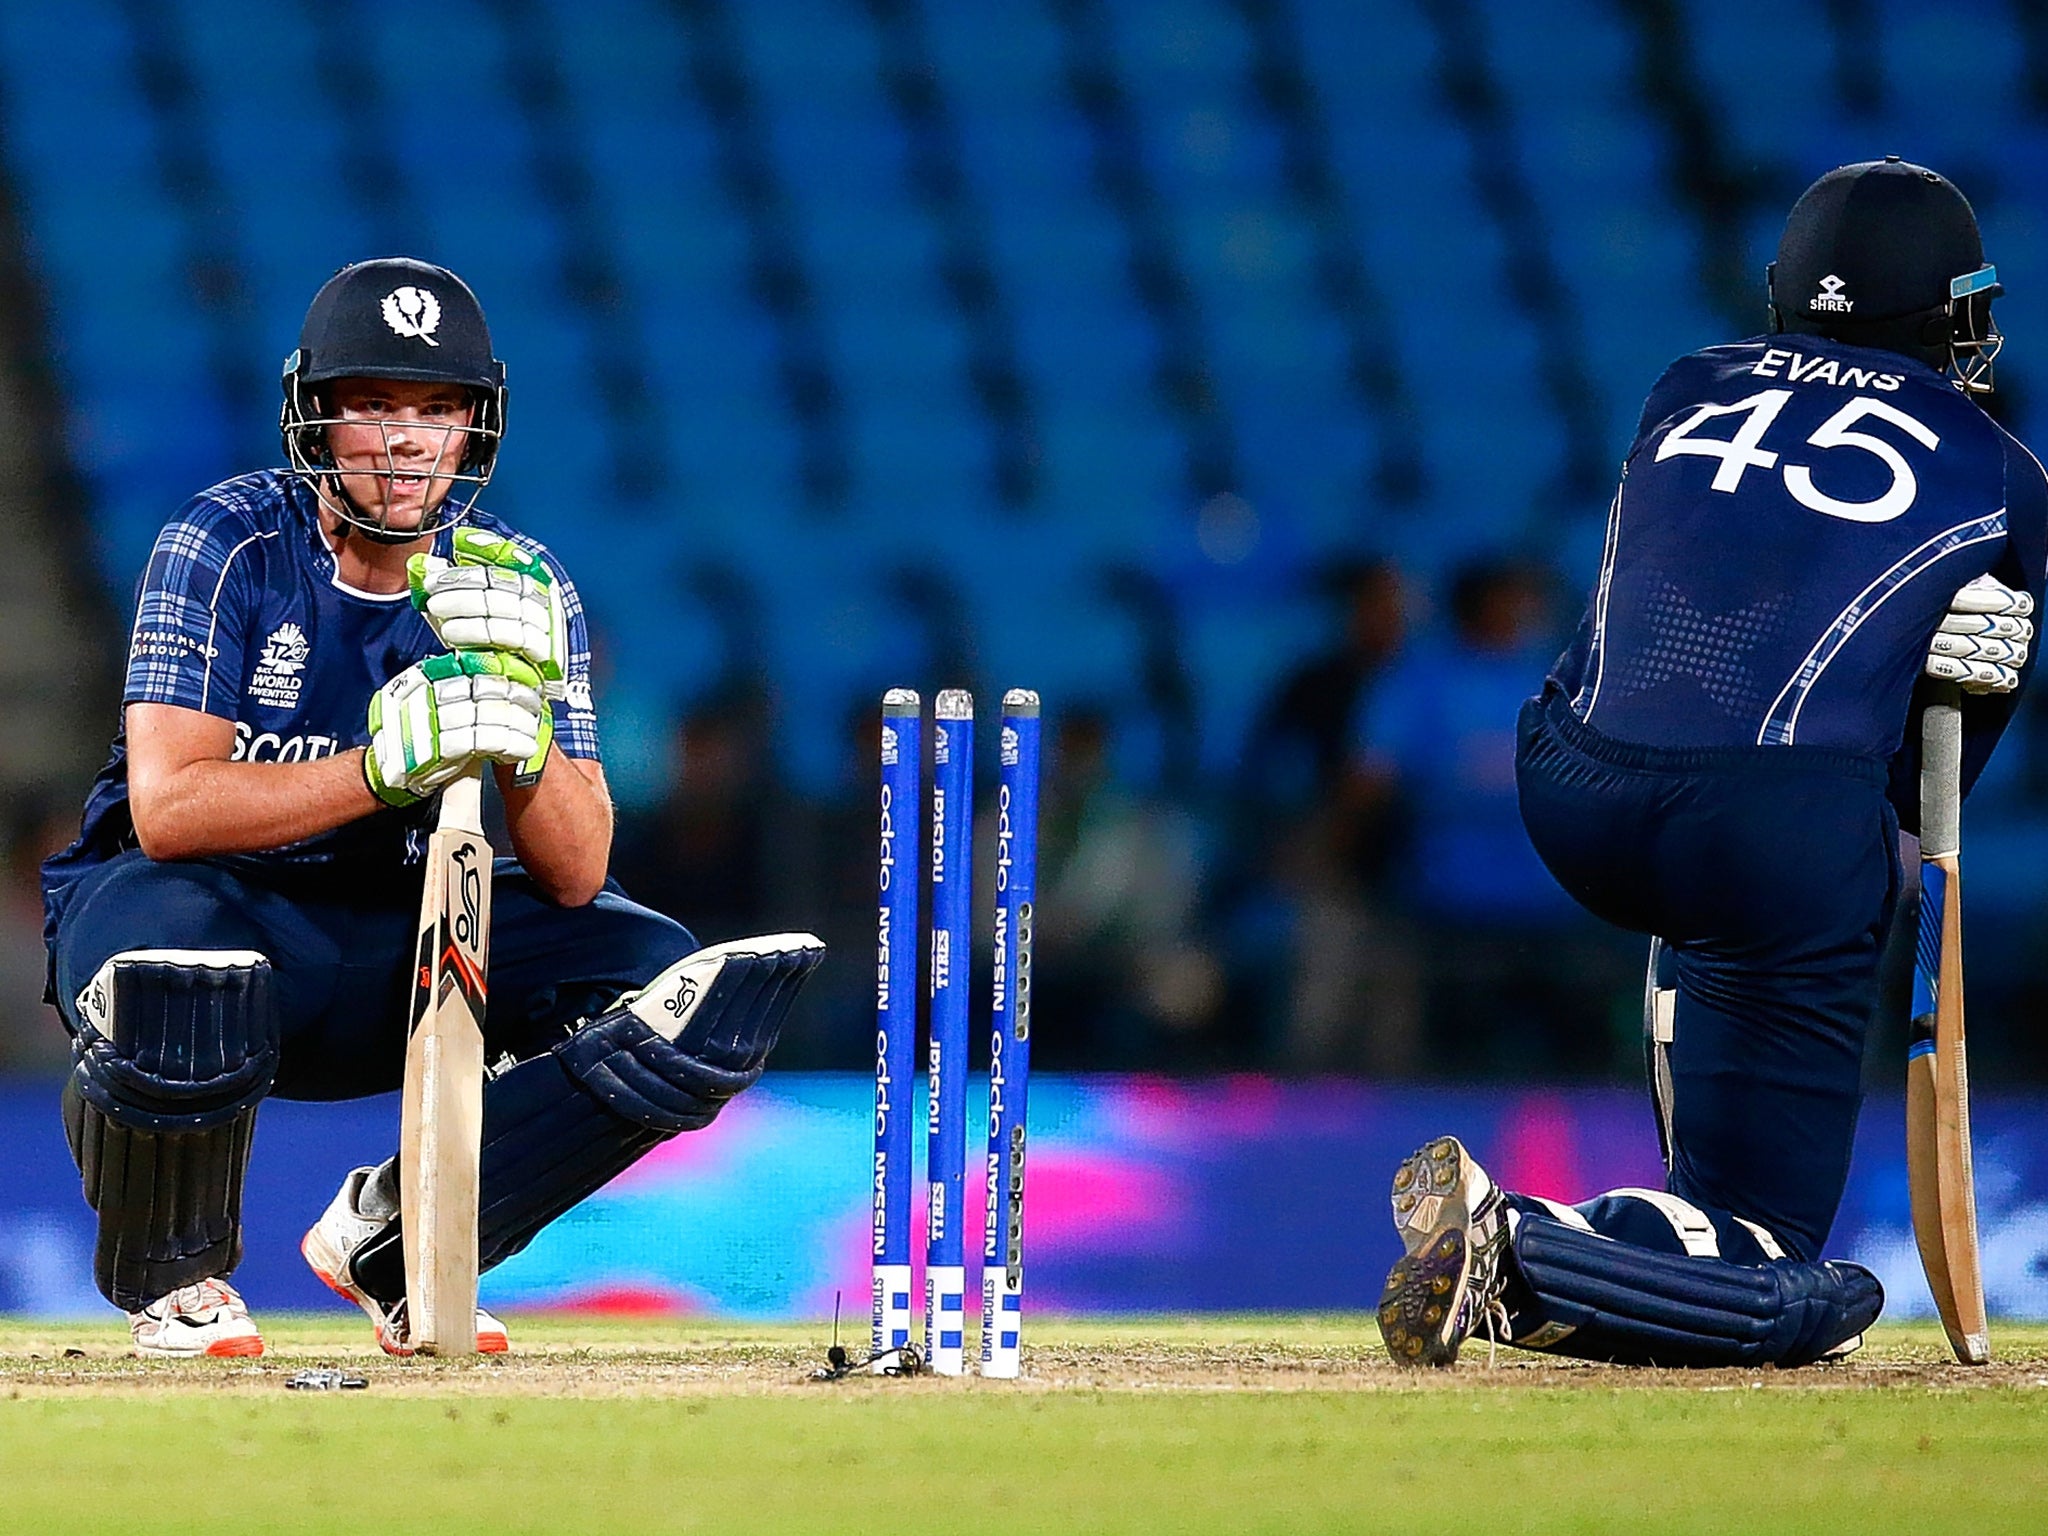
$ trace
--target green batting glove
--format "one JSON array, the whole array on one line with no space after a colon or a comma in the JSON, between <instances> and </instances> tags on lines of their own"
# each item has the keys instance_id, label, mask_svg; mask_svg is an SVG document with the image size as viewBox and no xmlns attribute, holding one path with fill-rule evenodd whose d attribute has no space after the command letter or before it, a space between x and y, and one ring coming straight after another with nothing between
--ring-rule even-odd
<instances>
[{"instance_id":1,"label":"green batting glove","mask_svg":"<svg viewBox=\"0 0 2048 1536\"><path fill-rule=\"evenodd\" d=\"M458 526L453 535L453 561L417 554L406 563L412 603L428 620L441 642L455 650L487 650L513 653L527 660L544 680L543 692L552 699L564 696L568 646L561 590L545 563L507 538L479 529Z\"/></svg>"},{"instance_id":2,"label":"green batting glove","mask_svg":"<svg viewBox=\"0 0 2048 1536\"><path fill-rule=\"evenodd\" d=\"M511 539L478 527L464 525L456 527L452 539L456 563L489 566L524 574L545 585L553 582L552 574L539 556L523 550Z\"/></svg>"},{"instance_id":3,"label":"green batting glove","mask_svg":"<svg viewBox=\"0 0 2048 1536\"><path fill-rule=\"evenodd\" d=\"M532 719L532 748L524 751L524 736L518 733L502 738L479 737L475 755L514 766L514 784L525 787L539 780L553 738L554 720L542 675L521 655L512 652L461 650L446 658L428 658L427 666L438 660L455 662L466 674L481 679L502 677L504 686L523 708L530 692L540 703ZM481 681L474 686L488 693L492 685ZM487 724L479 712L479 731ZM526 721L522 714L520 725L523 731Z\"/></svg>"},{"instance_id":4,"label":"green batting glove","mask_svg":"<svg viewBox=\"0 0 2048 1536\"><path fill-rule=\"evenodd\" d=\"M553 732L552 711L542 694L540 674L519 655L486 651L460 651L425 659L392 678L371 698L368 714L369 745L364 758L364 776L371 791L388 806L407 807L438 791L478 760L516 764L518 783L532 783L544 763Z\"/></svg>"}]
</instances>

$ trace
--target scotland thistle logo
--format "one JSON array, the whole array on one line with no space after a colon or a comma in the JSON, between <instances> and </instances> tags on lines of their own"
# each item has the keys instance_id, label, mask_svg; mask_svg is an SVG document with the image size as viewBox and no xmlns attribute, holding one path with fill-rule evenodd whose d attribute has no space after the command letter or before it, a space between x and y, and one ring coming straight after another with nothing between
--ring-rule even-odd
<instances>
[{"instance_id":1,"label":"scotland thistle logo","mask_svg":"<svg viewBox=\"0 0 2048 1536\"><path fill-rule=\"evenodd\" d=\"M406 285L397 288L382 300L382 316L389 328L399 336L420 339L430 346L439 347L433 336L441 317L441 307L437 298L429 289Z\"/></svg>"}]
</instances>

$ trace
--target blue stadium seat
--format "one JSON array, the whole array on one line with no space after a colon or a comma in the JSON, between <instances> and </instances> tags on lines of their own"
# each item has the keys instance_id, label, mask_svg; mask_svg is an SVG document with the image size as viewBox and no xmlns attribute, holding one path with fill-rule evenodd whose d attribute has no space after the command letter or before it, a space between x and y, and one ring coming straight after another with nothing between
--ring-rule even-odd
<instances>
[{"instance_id":1,"label":"blue stadium seat","mask_svg":"<svg viewBox=\"0 0 2048 1536\"><path fill-rule=\"evenodd\" d=\"M758 526L765 510L781 511L797 501L794 470L799 448L779 381L784 337L752 287L752 231L720 180L721 140L695 92L690 42L675 11L646 0L619 0L618 25L594 28L569 0L548 0L600 229L610 240L628 311L640 326L639 354L656 403L661 439L635 448L661 458L673 488L669 537L694 542L726 518Z\"/></svg>"},{"instance_id":2,"label":"blue stadium seat","mask_svg":"<svg viewBox=\"0 0 2048 1536\"><path fill-rule=\"evenodd\" d=\"M982 7L937 5L924 7L926 35L939 75L949 83L962 110L971 106L999 115L1020 112L1045 115L1056 100L1064 100L1069 62L1068 43L1049 6Z\"/></svg>"},{"instance_id":3,"label":"blue stadium seat","mask_svg":"<svg viewBox=\"0 0 2048 1536\"><path fill-rule=\"evenodd\" d=\"M1756 164L1795 156L1816 174L1842 159L1868 158L1839 149L1858 134L1843 131L1832 83L1833 42L1820 0L1688 0L1683 7L1702 84L1717 105L1717 123L1734 138L1733 147L1743 163Z\"/></svg>"},{"instance_id":4,"label":"blue stadium seat","mask_svg":"<svg viewBox=\"0 0 2048 1536\"><path fill-rule=\"evenodd\" d=\"M960 508L977 504L988 493L989 455L985 421L954 398L940 395L924 401L906 393L876 393L850 402L847 422L856 486L854 512L880 531L908 536L928 532L944 540Z\"/></svg>"},{"instance_id":5,"label":"blue stadium seat","mask_svg":"<svg viewBox=\"0 0 2048 1536\"><path fill-rule=\"evenodd\" d=\"M861 9L819 0L800 0L788 7L738 7L731 12L758 83L778 173L789 191L794 239L813 293L847 423L856 507L963 500L983 493L987 477L985 435L968 386L966 329L939 280L943 237L911 186L904 126L883 91L876 27Z\"/></svg>"},{"instance_id":6,"label":"blue stadium seat","mask_svg":"<svg viewBox=\"0 0 2048 1536\"><path fill-rule=\"evenodd\" d=\"M802 105L821 107L838 101L871 98L877 88L879 53L875 31L864 7L835 0L780 0L773 6L734 4L726 7L747 68L761 83L763 90L787 109Z\"/></svg>"},{"instance_id":7,"label":"blue stadium seat","mask_svg":"<svg viewBox=\"0 0 2048 1536\"><path fill-rule=\"evenodd\" d=\"M607 0L595 7L578 0L540 0L548 25L546 42L570 89L570 104L582 115L609 110L657 116L680 111L690 88L690 56L678 8L653 0Z\"/></svg>"},{"instance_id":8,"label":"blue stadium seat","mask_svg":"<svg viewBox=\"0 0 2048 1536\"><path fill-rule=\"evenodd\" d=\"M1045 501L1063 542L1080 549L1140 552L1160 520L1188 509L1185 439L1150 398L1142 396L1090 405L1053 395L1044 400L1039 416Z\"/></svg>"},{"instance_id":9,"label":"blue stadium seat","mask_svg":"<svg viewBox=\"0 0 2048 1536\"><path fill-rule=\"evenodd\" d=\"M1066 397L1087 401L1144 398L1151 391L1159 357L1159 337L1154 323L1133 305L1109 295L1077 293L1066 303L1050 297L1035 305L1018 305L1017 349L1023 370L1035 389L1048 399Z\"/></svg>"},{"instance_id":10,"label":"blue stadium seat","mask_svg":"<svg viewBox=\"0 0 2048 1536\"><path fill-rule=\"evenodd\" d=\"M962 588L980 621L978 638L983 674L1005 686L1032 686L1067 708L1088 699L1104 703L1131 702L1139 690L1141 657L1132 624L1107 599L1101 583L1101 560L1091 551L1075 551L1053 541L1024 538L1015 541L1000 562L980 561L962 574Z\"/></svg>"},{"instance_id":11,"label":"blue stadium seat","mask_svg":"<svg viewBox=\"0 0 2048 1536\"><path fill-rule=\"evenodd\" d=\"M1183 101L1189 93L1241 85L1248 77L1252 60L1252 40L1239 17L1217 0L1125 0L1104 9L1110 20L1115 60L1130 89L1155 109L1162 101Z\"/></svg>"},{"instance_id":12,"label":"blue stadium seat","mask_svg":"<svg viewBox=\"0 0 2048 1536\"><path fill-rule=\"evenodd\" d=\"M1309 0L1298 12L1306 61L1331 128L1331 148L1358 241L1400 327L1388 344L1421 396L1424 459L1435 517L1415 520L1420 528L1461 529L1526 510L1555 470L1557 429L1536 388L1536 344L1531 322L1508 298L1505 255L1497 226L1478 201L1467 136L1449 112L1437 84L1439 47L1417 6L1384 6L1366 23L1337 0ZM1428 534L1417 530L1423 558L1428 558Z\"/></svg>"},{"instance_id":13,"label":"blue stadium seat","mask_svg":"<svg viewBox=\"0 0 2048 1536\"><path fill-rule=\"evenodd\" d=\"M1511 0L1484 0L1475 8L1487 38L1488 67L1517 114L1517 133L1523 133L1547 118L1584 109L1589 104L1612 111L1636 99L1638 59L1632 29L1620 21L1612 7L1597 0L1549 0L1535 8ZM1627 152L1625 140L1611 147ZM1645 137L1640 123L1633 139Z\"/></svg>"},{"instance_id":14,"label":"blue stadium seat","mask_svg":"<svg viewBox=\"0 0 2048 1536\"><path fill-rule=\"evenodd\" d=\"M2030 115L2022 99L2027 51L2014 36L2009 8L1928 5L1901 0L1877 0L1872 30L1883 78L1882 142L1868 151L1872 155L1894 152L1941 169L1952 166L1957 176L1999 154L2014 125Z\"/></svg>"}]
</instances>

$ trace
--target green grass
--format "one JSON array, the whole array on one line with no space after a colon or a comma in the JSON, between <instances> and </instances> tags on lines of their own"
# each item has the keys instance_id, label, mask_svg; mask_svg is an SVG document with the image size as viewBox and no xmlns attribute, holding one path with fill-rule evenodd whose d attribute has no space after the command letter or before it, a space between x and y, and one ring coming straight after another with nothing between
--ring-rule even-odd
<instances>
[{"instance_id":1,"label":"green grass","mask_svg":"<svg viewBox=\"0 0 2048 1536\"><path fill-rule=\"evenodd\" d=\"M1911 1531L2032 1532L2048 1528L2048 1329L2003 1329L1993 1372L1962 1372L1927 1328L1885 1329L1852 1367L1796 1372L1643 1373L1562 1365L1507 1351L1490 1371L1480 1350L1453 1374L1414 1376L1383 1365L1369 1317L1045 1324L1033 1331L1030 1381L805 1382L826 1330L515 1320L516 1356L497 1362L386 1362L366 1355L357 1328L328 1318L264 1320L273 1353L262 1362L134 1362L121 1356L119 1328L0 1326L0 1529L31 1531L571 1532L996 1530L1001 1531ZM310 1395L281 1389L290 1372L313 1361L344 1362L371 1378L369 1391Z\"/></svg>"}]
</instances>

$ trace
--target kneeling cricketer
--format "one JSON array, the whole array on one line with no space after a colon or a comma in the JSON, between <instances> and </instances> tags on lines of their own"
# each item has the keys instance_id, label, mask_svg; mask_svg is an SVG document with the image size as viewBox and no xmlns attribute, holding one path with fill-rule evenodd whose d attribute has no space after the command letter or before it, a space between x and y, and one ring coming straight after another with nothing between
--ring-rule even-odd
<instances>
[{"instance_id":1,"label":"kneeling cricketer","mask_svg":"<svg viewBox=\"0 0 2048 1536\"><path fill-rule=\"evenodd\" d=\"M1438 1137L1397 1167L1389 1200L1404 1249L1383 1289L1379 1325L1397 1364L1447 1366L1474 1333L1534 1350L1609 1362L1667 1367L1800 1366L1851 1352L1884 1305L1876 1275L1824 1252L1847 1184L1871 1024L1888 1003L1883 960L1897 924L1914 933L1924 742L1933 723L1934 853L1954 857L1954 812L2013 720L2048 579L2048 473L1983 407L2002 340L1991 311L2003 290L1967 198L1935 170L1892 157L1839 167L1817 180L1791 209L1768 280L1770 332L1677 359L1651 390L1611 508L1602 563L1580 630L1520 716L1516 783L1530 841L1566 891L1597 918L1655 939L1647 1002L1651 1095L1666 1164L1665 1188L1620 1187L1575 1203L1498 1187L1457 1137Z\"/></svg>"}]
</instances>

